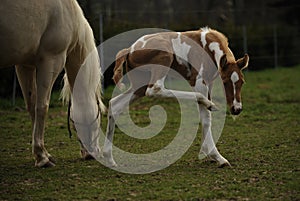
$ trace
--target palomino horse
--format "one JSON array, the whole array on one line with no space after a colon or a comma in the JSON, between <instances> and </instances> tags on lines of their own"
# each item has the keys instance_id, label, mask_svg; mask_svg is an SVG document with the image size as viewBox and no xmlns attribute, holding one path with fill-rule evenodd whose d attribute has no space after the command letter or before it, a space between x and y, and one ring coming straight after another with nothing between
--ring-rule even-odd
<instances>
[{"instance_id":1,"label":"palomino horse","mask_svg":"<svg viewBox=\"0 0 300 201\"><path fill-rule=\"evenodd\" d=\"M196 97L199 107L203 136L201 150L202 154L215 161L221 166L230 165L228 161L219 152L216 147L212 137L211 126L211 110L216 107L210 100L213 82L219 73L223 81L228 105L232 114L237 115L242 111L241 94L242 85L244 81L243 77L242 70L248 66L249 56L246 54L243 58L236 60L228 45L228 39L221 33L206 27L196 31L181 32L168 32L146 35L137 40L130 48L121 50L116 57L113 80L122 89L124 85L122 81L124 67L129 73L134 69L149 68L148 70L151 74L149 79L143 76L144 70L134 76L127 75L132 86L127 91L111 99L109 109L108 118L107 135L103 150L104 156L109 165L116 165L112 153L112 147L115 124L115 120L123 110L125 106L139 98L144 96L157 97L174 97L195 100ZM164 88L164 81L168 73L170 68L176 71L190 83L194 90L193 92L171 90ZM142 87L138 85L142 79L147 79L147 85ZM209 59L205 61L203 51ZM195 51L197 45L202 51Z\"/></svg>"},{"instance_id":2,"label":"palomino horse","mask_svg":"<svg viewBox=\"0 0 300 201\"><path fill-rule=\"evenodd\" d=\"M45 121L48 109L52 86L57 77L64 67L66 73L65 80L65 85L63 91L63 99L72 99L71 114L71 118L74 120L78 135L85 136L89 136L84 138L89 140L81 141L82 149L82 154L87 157L87 153L97 154L99 150L98 144L94 142L98 135L100 123L94 119L100 120L99 114L104 108L100 95L101 75L99 67L99 57L95 46L93 33L76 0L54 0L48 1L32 0L28 1L18 0L14 1L8 0L2 0L0 8L0 66L8 66L15 65L18 78L28 111L30 115L33 127L32 142L32 150L36 160L35 165L39 167L54 166L53 159L44 146L44 139ZM79 89L80 93L75 93L75 88Z\"/></svg>"}]
</instances>

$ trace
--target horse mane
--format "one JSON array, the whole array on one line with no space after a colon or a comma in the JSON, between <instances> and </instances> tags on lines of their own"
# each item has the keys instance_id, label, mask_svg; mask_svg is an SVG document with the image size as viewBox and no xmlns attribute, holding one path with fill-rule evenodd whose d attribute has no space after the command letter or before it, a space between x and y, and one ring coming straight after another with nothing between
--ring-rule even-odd
<instances>
[{"instance_id":1,"label":"horse mane","mask_svg":"<svg viewBox=\"0 0 300 201\"><path fill-rule=\"evenodd\" d=\"M219 32L216 30L210 28L206 26L207 27L200 28L200 31L207 32L211 34L206 36L211 38L209 39L213 41L219 42L219 45L220 43L222 49L223 49L226 56L228 62L235 62L235 58L232 52L229 48L229 44L228 39L223 33Z\"/></svg>"},{"instance_id":2,"label":"horse mane","mask_svg":"<svg viewBox=\"0 0 300 201\"><path fill-rule=\"evenodd\" d=\"M100 68L100 61L94 38L93 31L90 26L88 22L84 16L83 12L76 0L71 0L72 6L74 10L74 20L76 32L75 35L76 39L76 43L75 47L79 49L79 59L81 62L81 66L86 66L89 71L88 74L91 75L89 79L89 86L97 85L95 94L100 107L101 112L105 112L106 108L102 101L102 96L101 92L102 88L102 82L101 84L102 74ZM71 92L71 88L65 73L63 80L64 80L64 85L61 92L61 98L64 104L70 101Z\"/></svg>"}]
</instances>

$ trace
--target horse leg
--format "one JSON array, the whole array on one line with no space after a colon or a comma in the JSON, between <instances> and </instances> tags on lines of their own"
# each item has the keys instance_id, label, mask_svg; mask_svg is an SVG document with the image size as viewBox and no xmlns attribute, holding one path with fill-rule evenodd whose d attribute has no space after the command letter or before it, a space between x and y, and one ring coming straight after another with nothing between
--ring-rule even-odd
<instances>
[{"instance_id":1,"label":"horse leg","mask_svg":"<svg viewBox=\"0 0 300 201\"><path fill-rule=\"evenodd\" d=\"M35 157L36 161L35 165L39 167L43 167L54 166L54 164L51 160L51 155L47 151L44 146L44 136L45 124L46 116L48 111L51 92L54 82L61 71L65 63L65 58L64 54L62 55L55 55L57 56L52 55L49 57L45 56L40 58L37 63L36 84L37 91L36 92L36 97L35 118L33 132L33 137L32 141L33 153Z\"/></svg>"},{"instance_id":2,"label":"horse leg","mask_svg":"<svg viewBox=\"0 0 300 201\"><path fill-rule=\"evenodd\" d=\"M210 110L215 111L213 110L218 110L215 104L209 100L204 96L200 93L196 92L192 92L175 90L166 89L164 85L164 82L167 75L173 62L173 55L166 51L167 52L161 53L158 56L158 60L160 61L159 65L150 65L151 77L148 88L147 89L145 95L151 97L158 97L175 98L179 99L196 100L199 104L203 104L204 106Z\"/></svg>"},{"instance_id":3,"label":"horse leg","mask_svg":"<svg viewBox=\"0 0 300 201\"><path fill-rule=\"evenodd\" d=\"M195 100L209 110L214 111L218 110L218 109L215 104L206 97L202 95L202 94L198 92L194 92L182 91L166 89L164 86L164 83L165 77L162 77L155 82L153 86L150 86L147 88L146 95L150 97L160 97L175 98L180 99Z\"/></svg>"},{"instance_id":4,"label":"horse leg","mask_svg":"<svg viewBox=\"0 0 300 201\"><path fill-rule=\"evenodd\" d=\"M29 112L31 119L32 123L32 127L34 125L35 115L36 92L36 71L34 66L24 66L16 65L16 72L18 79L19 83L21 87L22 92L26 106L27 110Z\"/></svg>"},{"instance_id":5,"label":"horse leg","mask_svg":"<svg viewBox=\"0 0 300 201\"><path fill-rule=\"evenodd\" d=\"M227 159L224 158L219 152L216 147L214 140L212 136L211 125L211 112L205 108L201 105L199 105L201 122L202 124L202 140L200 154L202 154L203 154L212 160L218 162L219 166L222 167L227 165L230 166L230 164ZM200 155L199 154L199 159L200 157Z\"/></svg>"},{"instance_id":6,"label":"horse leg","mask_svg":"<svg viewBox=\"0 0 300 201\"><path fill-rule=\"evenodd\" d=\"M122 112L125 106L126 106L133 102L139 98L139 96L134 94L133 90L129 89L129 90L111 99L109 103L108 116L108 121L106 133L106 136L103 149L103 154L104 158L107 163L107 165L113 167L117 165L113 158L112 151L113 139L115 128L115 121Z\"/></svg>"},{"instance_id":7,"label":"horse leg","mask_svg":"<svg viewBox=\"0 0 300 201\"><path fill-rule=\"evenodd\" d=\"M21 88L23 96L25 101L26 107L30 115L31 120L32 124L32 127L34 127L35 117L36 96L36 89L37 91L36 84L36 69L34 66L16 65L16 72ZM48 152L45 153L50 161L50 162L54 163L54 160Z\"/></svg>"},{"instance_id":8,"label":"horse leg","mask_svg":"<svg viewBox=\"0 0 300 201\"><path fill-rule=\"evenodd\" d=\"M210 111L202 105L200 103L199 105L200 117L202 125L202 136L201 149L199 155L199 159L201 154L203 154L214 161L218 162L219 166L222 167L227 165L230 166L230 163L221 155L217 149L212 135L211 126L211 111ZM202 82L202 78L200 82L197 81L195 89L201 93L205 96L208 97L208 87L204 84Z\"/></svg>"}]
</instances>

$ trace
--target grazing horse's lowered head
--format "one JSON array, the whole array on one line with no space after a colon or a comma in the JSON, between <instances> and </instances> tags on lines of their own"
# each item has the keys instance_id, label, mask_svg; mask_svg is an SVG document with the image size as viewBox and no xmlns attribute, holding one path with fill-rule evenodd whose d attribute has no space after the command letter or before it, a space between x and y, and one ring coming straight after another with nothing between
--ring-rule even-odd
<instances>
[{"instance_id":1,"label":"grazing horse's lowered head","mask_svg":"<svg viewBox=\"0 0 300 201\"><path fill-rule=\"evenodd\" d=\"M244 77L242 71L242 70L248 66L249 58L249 57L246 53L243 58L236 60L238 61L228 62L225 54L220 61L220 65L221 67L220 72L223 82L226 93L226 95L227 103L230 109L231 114L234 115L238 115L241 113L242 109L242 105L241 92L242 86L244 83Z\"/></svg>"}]
</instances>

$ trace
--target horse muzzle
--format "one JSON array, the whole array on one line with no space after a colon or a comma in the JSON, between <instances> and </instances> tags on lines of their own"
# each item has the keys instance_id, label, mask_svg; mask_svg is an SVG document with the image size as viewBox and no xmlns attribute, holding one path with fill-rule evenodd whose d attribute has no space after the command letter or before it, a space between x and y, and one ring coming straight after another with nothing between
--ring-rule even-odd
<instances>
[{"instance_id":1,"label":"horse muzzle","mask_svg":"<svg viewBox=\"0 0 300 201\"><path fill-rule=\"evenodd\" d=\"M242 111L242 107L238 107L232 106L230 110L231 114L234 115L239 115Z\"/></svg>"}]
</instances>

